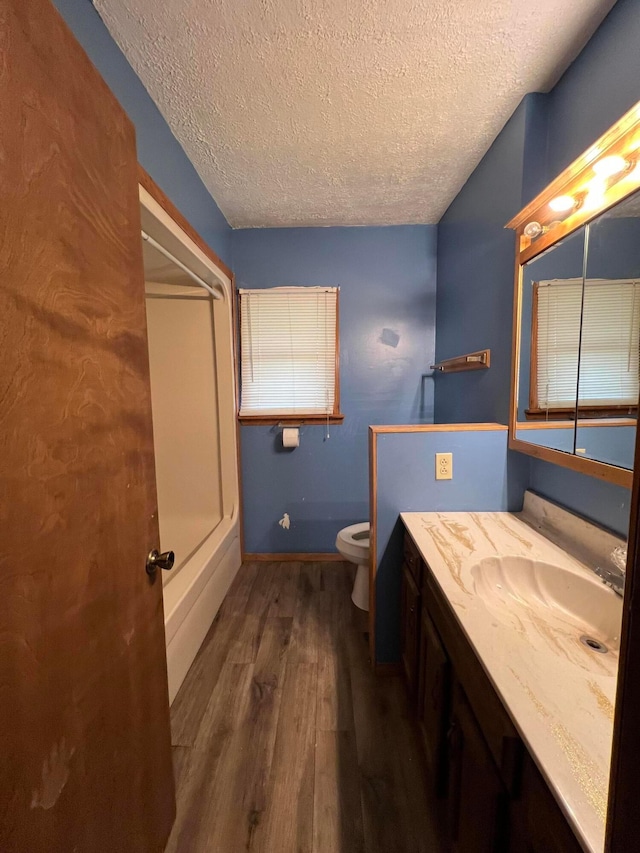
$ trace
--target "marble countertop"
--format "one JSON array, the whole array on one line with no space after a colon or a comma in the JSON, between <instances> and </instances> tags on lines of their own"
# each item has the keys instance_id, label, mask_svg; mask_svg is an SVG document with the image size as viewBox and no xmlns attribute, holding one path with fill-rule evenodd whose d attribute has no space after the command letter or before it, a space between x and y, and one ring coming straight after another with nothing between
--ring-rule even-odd
<instances>
[{"instance_id":1,"label":"marble countertop","mask_svg":"<svg viewBox=\"0 0 640 853\"><path fill-rule=\"evenodd\" d=\"M569 643L539 618L529 618L516 608L508 617L498 618L476 592L471 568L484 558L498 556L520 556L553 564L594 577L588 568L517 515L505 512L402 512L402 521L445 594L462 629L477 654L487 674L584 849L590 853L603 853L618 656L615 651L599 656L577 641Z\"/></svg>"}]
</instances>

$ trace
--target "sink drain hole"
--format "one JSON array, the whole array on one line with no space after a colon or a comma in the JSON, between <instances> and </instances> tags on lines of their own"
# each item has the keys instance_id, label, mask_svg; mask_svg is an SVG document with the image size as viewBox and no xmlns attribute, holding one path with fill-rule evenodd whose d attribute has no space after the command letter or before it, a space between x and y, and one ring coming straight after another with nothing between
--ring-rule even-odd
<instances>
[{"instance_id":1,"label":"sink drain hole","mask_svg":"<svg viewBox=\"0 0 640 853\"><path fill-rule=\"evenodd\" d=\"M591 650L601 654L606 654L608 650L607 646L601 642L587 635L582 635L580 638L580 642Z\"/></svg>"}]
</instances>

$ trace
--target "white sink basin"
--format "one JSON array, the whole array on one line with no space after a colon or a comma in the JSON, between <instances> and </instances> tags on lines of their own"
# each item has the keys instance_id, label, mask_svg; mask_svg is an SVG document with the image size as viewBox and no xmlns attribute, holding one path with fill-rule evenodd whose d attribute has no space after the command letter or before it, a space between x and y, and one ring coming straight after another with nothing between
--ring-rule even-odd
<instances>
[{"instance_id":1,"label":"white sink basin","mask_svg":"<svg viewBox=\"0 0 640 853\"><path fill-rule=\"evenodd\" d=\"M507 556L485 558L471 569L476 594L482 599L493 615L513 625L529 629L533 624L539 633L545 635L557 651L585 666L582 652L593 655L596 649L582 643L582 651L567 646L562 640L566 637L580 645L580 638L586 636L604 644L611 653L618 653L622 614L622 599L588 571L573 570L523 557Z\"/></svg>"}]
</instances>

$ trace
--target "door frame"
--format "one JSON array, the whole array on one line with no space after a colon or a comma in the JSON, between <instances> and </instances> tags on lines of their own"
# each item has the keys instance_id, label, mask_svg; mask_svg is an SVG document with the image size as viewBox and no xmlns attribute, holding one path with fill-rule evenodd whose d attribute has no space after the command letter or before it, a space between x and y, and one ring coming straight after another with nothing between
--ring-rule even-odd
<instances>
[{"instance_id":1,"label":"door frame","mask_svg":"<svg viewBox=\"0 0 640 853\"><path fill-rule=\"evenodd\" d=\"M636 439L628 539L628 552L617 687L614 721L612 756L609 787L605 849L606 853L636 849L640 832L640 811L633 806L633 799L640 783L640 768L638 762L640 751L640 726L637 721L640 703L640 430L636 430Z\"/></svg>"},{"instance_id":2,"label":"door frame","mask_svg":"<svg viewBox=\"0 0 640 853\"><path fill-rule=\"evenodd\" d=\"M167 577L163 590L170 703L174 699L231 583L241 564L241 507L239 487L239 461L236 414L234 281L232 272L210 248L142 167L138 165L138 184L143 229L181 261L196 267L195 271L210 284L218 287L223 293L222 300L211 300L214 326L214 343L218 392L218 416L220 444L222 519L176 575Z\"/></svg>"}]
</instances>

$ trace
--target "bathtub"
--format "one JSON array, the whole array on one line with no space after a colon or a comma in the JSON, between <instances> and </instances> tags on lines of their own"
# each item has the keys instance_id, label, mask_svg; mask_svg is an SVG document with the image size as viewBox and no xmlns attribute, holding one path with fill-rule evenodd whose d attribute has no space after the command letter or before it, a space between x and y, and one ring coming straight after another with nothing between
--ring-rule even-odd
<instances>
[{"instance_id":1,"label":"bathtub","mask_svg":"<svg viewBox=\"0 0 640 853\"><path fill-rule=\"evenodd\" d=\"M232 516L224 518L173 578L169 578L163 589L169 697L173 701L241 564L241 555L237 505Z\"/></svg>"}]
</instances>

